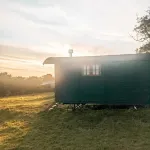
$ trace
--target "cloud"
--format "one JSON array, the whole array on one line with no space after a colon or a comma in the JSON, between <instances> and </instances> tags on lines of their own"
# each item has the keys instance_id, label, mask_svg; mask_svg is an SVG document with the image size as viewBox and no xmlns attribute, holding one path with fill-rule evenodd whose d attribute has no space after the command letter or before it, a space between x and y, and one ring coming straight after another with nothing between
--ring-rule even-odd
<instances>
[{"instance_id":1,"label":"cloud","mask_svg":"<svg viewBox=\"0 0 150 150\"><path fill-rule=\"evenodd\" d=\"M68 56L68 48L74 48L74 55L97 55L110 54L133 53L138 45L128 34L131 33L136 22L136 13L143 14L149 4L149 0L140 1L140 0L135 1L135 0L120 1L116 0L112 1L108 0L78 0L74 1L66 0L10 0L0 0L0 44L4 45L8 45L8 47L5 46L4 51L1 45L0 47L1 65L5 61L7 69L9 66L8 62L13 64L14 69L16 65L21 70L21 65L25 68L37 68L44 59L48 56ZM40 72L43 69L39 67Z\"/></svg>"},{"instance_id":2,"label":"cloud","mask_svg":"<svg viewBox=\"0 0 150 150\"><path fill-rule=\"evenodd\" d=\"M61 8L57 6L51 6L39 8L37 7L23 7L20 9L18 9L18 6L16 6L11 8L11 11L16 12L16 14L19 14L20 16L25 18L25 19L33 21L34 23L47 24L54 26L65 25L67 25L67 19L68 19L66 14L65 11L61 10Z\"/></svg>"},{"instance_id":3,"label":"cloud","mask_svg":"<svg viewBox=\"0 0 150 150\"><path fill-rule=\"evenodd\" d=\"M6 71L12 73L12 70L15 75L20 74L18 75L26 76L24 75L28 73L31 75L36 75L38 76L49 73L50 71L53 75L53 68L52 66L48 66L43 68L42 62L49 56L55 56L55 54L51 53L43 53L24 48L18 48L10 46L0 45L0 70L2 71ZM15 72L17 71L17 73L16 74ZM19 72L18 72L19 70L21 71Z\"/></svg>"},{"instance_id":4,"label":"cloud","mask_svg":"<svg viewBox=\"0 0 150 150\"><path fill-rule=\"evenodd\" d=\"M110 30L107 29L103 30L104 26L104 22L106 28L109 23L103 21L107 21L103 18L100 19L102 20L96 19L97 21L94 26L90 26L91 23L88 25L90 19L86 20L87 17L85 17L80 5L79 10L79 13L80 11L85 18L86 19L84 19L78 15L80 13L73 14L75 13L69 13L69 8L64 7L64 4L58 4L53 1L53 5L51 4L44 6L41 4L41 7L36 7L37 5L33 6L34 5L24 5L24 3L11 2L8 8L7 6L7 11L8 19L10 15L11 16L16 24L9 22L7 23L9 24L13 27L12 34L17 34L13 38L15 39L16 36L17 39L21 36L27 44L30 44L29 40L32 39L32 43L35 45L40 41L41 41L41 45L45 45L47 41L47 40L58 41L61 43L66 43L67 41L71 43L77 42L76 41L76 39L80 38L80 41L84 44L84 35L88 37L88 41L90 41L91 37L97 39L97 38L105 40L110 40L114 39L119 36L117 35L120 34L125 34L123 33L113 32L113 35L111 29L113 27L113 23L111 26L109 25ZM126 38L119 37L124 40L129 38L128 34L123 36ZM100 23L100 28L98 29L94 27L95 25ZM88 0L87 6L91 4L89 2ZM90 11L86 13L88 17ZM97 16L96 14L92 17L94 18ZM5 26L5 28L9 29L9 27ZM95 23L95 20L90 21ZM39 1L38 6L41 2L42 1ZM19 28L15 28L16 25ZM47 2L46 0L42 3ZM70 6L67 3L68 7ZM20 33L22 34L20 36L19 33ZM74 6L72 9L74 10ZM43 41L42 39L41 37L43 37ZM93 13L91 14L94 14L94 10ZM104 14L107 16L109 15ZM6 20L2 21L5 22ZM86 6L85 8L86 11ZM29 35L30 32L30 37Z\"/></svg>"}]
</instances>

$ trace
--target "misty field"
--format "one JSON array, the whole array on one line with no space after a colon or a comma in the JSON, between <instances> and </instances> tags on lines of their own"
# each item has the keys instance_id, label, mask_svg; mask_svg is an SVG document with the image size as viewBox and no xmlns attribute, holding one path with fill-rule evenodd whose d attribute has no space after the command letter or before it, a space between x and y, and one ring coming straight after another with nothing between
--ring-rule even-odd
<instances>
[{"instance_id":1,"label":"misty field","mask_svg":"<svg viewBox=\"0 0 150 150\"><path fill-rule=\"evenodd\" d=\"M64 108L56 108L50 111L43 111L45 108L45 104L49 104L54 102L54 93L47 93L43 94L29 95L24 96L1 98L0 101L0 150L85 150L150 150L150 109L140 109L136 111L131 109L113 110L87 110L72 112Z\"/></svg>"}]
</instances>

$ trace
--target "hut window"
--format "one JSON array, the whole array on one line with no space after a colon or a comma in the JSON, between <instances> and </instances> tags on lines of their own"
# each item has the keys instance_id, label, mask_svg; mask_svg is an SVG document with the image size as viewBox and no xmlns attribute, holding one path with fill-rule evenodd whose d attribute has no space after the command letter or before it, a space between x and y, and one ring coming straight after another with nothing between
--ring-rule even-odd
<instances>
[{"instance_id":1,"label":"hut window","mask_svg":"<svg viewBox=\"0 0 150 150\"><path fill-rule=\"evenodd\" d=\"M84 65L83 71L83 75L88 76L97 76L101 75L101 66L99 65Z\"/></svg>"},{"instance_id":2,"label":"hut window","mask_svg":"<svg viewBox=\"0 0 150 150\"><path fill-rule=\"evenodd\" d=\"M84 65L83 75L90 75L90 66L88 65Z\"/></svg>"},{"instance_id":3,"label":"hut window","mask_svg":"<svg viewBox=\"0 0 150 150\"><path fill-rule=\"evenodd\" d=\"M101 69L99 65L95 65L95 67L96 75L100 75L101 73Z\"/></svg>"}]
</instances>

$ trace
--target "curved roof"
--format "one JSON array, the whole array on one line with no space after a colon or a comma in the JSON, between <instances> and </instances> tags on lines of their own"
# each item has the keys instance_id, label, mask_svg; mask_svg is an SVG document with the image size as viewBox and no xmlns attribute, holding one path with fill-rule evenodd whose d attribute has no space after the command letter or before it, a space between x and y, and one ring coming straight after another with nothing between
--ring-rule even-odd
<instances>
[{"instance_id":1,"label":"curved roof","mask_svg":"<svg viewBox=\"0 0 150 150\"><path fill-rule=\"evenodd\" d=\"M129 54L115 55L111 55L95 56L86 56L82 57L84 56L80 57L49 57L43 62L43 66L45 64L54 64L67 61L68 62L69 60L69 62L71 61L76 62L76 61L80 62L89 61L122 61L137 60L150 60L150 54L145 53L143 54Z\"/></svg>"},{"instance_id":2,"label":"curved roof","mask_svg":"<svg viewBox=\"0 0 150 150\"><path fill-rule=\"evenodd\" d=\"M43 62L43 66L45 64L53 64L54 63L54 59L56 58L53 57L49 57Z\"/></svg>"},{"instance_id":3,"label":"curved roof","mask_svg":"<svg viewBox=\"0 0 150 150\"><path fill-rule=\"evenodd\" d=\"M55 64L62 60L63 59L68 59L70 57L49 57L43 62L43 66L45 64Z\"/></svg>"}]
</instances>

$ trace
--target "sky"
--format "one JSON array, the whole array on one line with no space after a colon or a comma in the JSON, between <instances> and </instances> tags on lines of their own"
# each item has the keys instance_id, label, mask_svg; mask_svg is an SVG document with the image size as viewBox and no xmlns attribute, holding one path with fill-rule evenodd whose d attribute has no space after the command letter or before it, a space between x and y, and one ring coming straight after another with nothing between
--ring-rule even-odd
<instances>
[{"instance_id":1,"label":"sky","mask_svg":"<svg viewBox=\"0 0 150 150\"><path fill-rule=\"evenodd\" d=\"M133 29L136 23L136 15L143 16L150 5L150 0L112 0L114 1L106 0L31 0L0 0L0 71L7 71L14 75L30 76L35 75L39 76L48 73L54 74L52 65L43 67L42 63L47 57L64 56L68 56L68 49L71 48L74 50L74 56L99 55L128 54L135 53L135 50L140 44L133 40L129 34L133 34Z\"/></svg>"}]
</instances>

